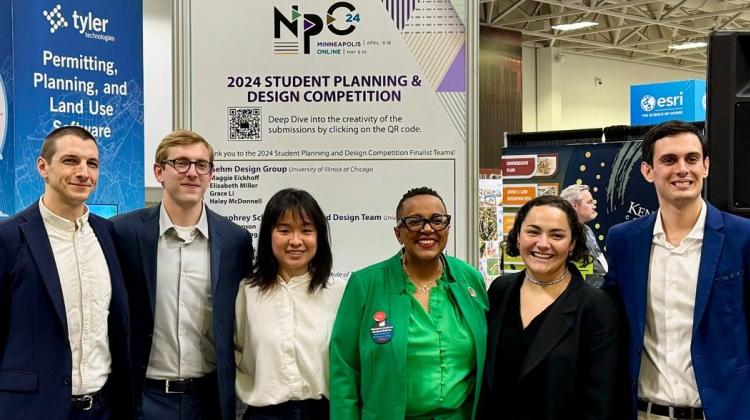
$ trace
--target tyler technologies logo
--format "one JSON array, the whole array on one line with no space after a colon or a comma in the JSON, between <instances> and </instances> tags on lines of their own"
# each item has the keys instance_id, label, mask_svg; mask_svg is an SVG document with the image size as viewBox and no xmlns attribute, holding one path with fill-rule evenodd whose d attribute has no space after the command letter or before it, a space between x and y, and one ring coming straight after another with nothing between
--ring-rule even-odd
<instances>
[{"instance_id":1,"label":"tyler technologies logo","mask_svg":"<svg viewBox=\"0 0 750 420\"><path fill-rule=\"evenodd\" d=\"M94 39L107 42L116 42L115 36L108 34L108 26L110 23L110 19L95 15L92 11L80 12L74 9L67 17L71 20L73 29L85 38ZM42 14L47 20L50 25L50 32L54 33L60 29L69 27L68 20L63 16L61 4L57 4L51 11L44 10Z\"/></svg>"},{"instance_id":2,"label":"tyler technologies logo","mask_svg":"<svg viewBox=\"0 0 750 420\"><path fill-rule=\"evenodd\" d=\"M655 108L656 104L656 100L653 96L649 95L645 95L641 98L640 105L641 109L646 112L650 112L651 111Z\"/></svg>"},{"instance_id":3,"label":"tyler technologies logo","mask_svg":"<svg viewBox=\"0 0 750 420\"><path fill-rule=\"evenodd\" d=\"M54 33L61 27L67 27L68 23L61 13L61 5L57 4L53 9L49 11L45 10L42 13L46 18L50 26L50 32Z\"/></svg>"}]
</instances>

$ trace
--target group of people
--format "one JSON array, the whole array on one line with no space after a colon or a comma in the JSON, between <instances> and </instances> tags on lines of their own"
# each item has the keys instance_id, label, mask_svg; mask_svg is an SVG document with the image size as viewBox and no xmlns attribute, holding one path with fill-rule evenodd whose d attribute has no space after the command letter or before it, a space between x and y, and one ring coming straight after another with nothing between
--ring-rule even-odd
<instances>
[{"instance_id":1,"label":"group of people","mask_svg":"<svg viewBox=\"0 0 750 420\"><path fill-rule=\"evenodd\" d=\"M673 121L652 128L642 141L642 174L655 186L660 206L658 212L611 228L607 238L604 284L599 288L584 281L577 266L599 259L584 223L596 213L589 191L580 188L568 197L540 196L522 206L506 239L505 252L523 259L525 270L495 279L487 290L482 276L470 265L444 253L452 221L441 195L427 187L409 189L397 204L394 232L399 250L388 259L353 273L346 283L331 276L333 260L326 215L311 194L293 187L276 192L266 203L254 253L249 232L210 211L202 200L213 173L213 148L201 135L181 129L166 136L157 149L153 173L164 189L161 204L106 220L91 214L84 203L97 184L100 162L96 140L82 127L60 127L46 137L36 166L45 183L44 195L27 209L0 223L0 419L235 419L235 397L247 405L243 419L673 419L750 419L750 287L749 283L750 221L721 212L700 198L709 164L705 139L692 125Z\"/></svg>"}]
</instances>

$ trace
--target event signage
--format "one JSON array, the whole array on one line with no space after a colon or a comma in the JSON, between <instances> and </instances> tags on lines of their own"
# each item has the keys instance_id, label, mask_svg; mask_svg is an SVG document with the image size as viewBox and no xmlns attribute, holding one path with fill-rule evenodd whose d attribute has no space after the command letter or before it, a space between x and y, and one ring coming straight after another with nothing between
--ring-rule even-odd
<instances>
[{"instance_id":1,"label":"event signage","mask_svg":"<svg viewBox=\"0 0 750 420\"><path fill-rule=\"evenodd\" d=\"M36 169L36 162L45 134L63 125L77 125L87 128L99 142L101 167L97 188L88 203L93 212L109 215L142 207L144 200L143 156L142 33L142 3L123 0L100 2L94 1L0 0L2 20L0 75L3 81L0 110L0 172L3 176L1 210L6 215L17 212L39 198L44 187Z\"/></svg>"},{"instance_id":2,"label":"event signage","mask_svg":"<svg viewBox=\"0 0 750 420\"><path fill-rule=\"evenodd\" d=\"M646 181L640 171L641 160L640 141L606 143L504 148L502 152L503 183L502 200L504 206L503 210L500 236L507 234L513 225L517 212L524 203L540 195L559 195L562 190L572 184L588 185L597 207L598 216L587 224L593 231L602 249L609 228L619 223L638 218L654 212L658 209L658 202L653 185ZM501 252L496 244L488 244L482 257L489 259L488 267L502 266L492 262L491 258L501 258ZM505 255L503 269L513 271L521 267L519 259L509 258ZM516 169L520 167L533 168L524 171L525 175L520 175ZM489 271L489 275L500 274Z\"/></svg>"},{"instance_id":3,"label":"event signage","mask_svg":"<svg viewBox=\"0 0 750 420\"><path fill-rule=\"evenodd\" d=\"M15 212L14 161L14 147L12 131L13 126L9 120L13 108L12 81L12 38L7 34L12 22L10 13L5 13L11 9L11 0L0 0L0 38L0 219L6 217Z\"/></svg>"},{"instance_id":4,"label":"event signage","mask_svg":"<svg viewBox=\"0 0 750 420\"><path fill-rule=\"evenodd\" d=\"M630 105L631 125L651 125L670 120L699 121L705 120L706 110L706 83L702 80L687 80L652 84L632 85L630 89Z\"/></svg>"},{"instance_id":5,"label":"event signage","mask_svg":"<svg viewBox=\"0 0 750 420\"><path fill-rule=\"evenodd\" d=\"M350 272L393 255L399 249L393 230L397 223L395 209L400 197L412 187L429 186L440 192L453 219L447 252L460 256L466 255L467 131L465 3L446 0L416 1L311 0L304 2L284 0L244 2L223 0L211 2L183 2L189 10L188 69L189 126L213 143L217 168L206 198L207 205L257 235L260 218L268 199L280 188L293 187L307 190L318 200L329 219L334 256L334 277L348 278Z\"/></svg>"}]
</instances>

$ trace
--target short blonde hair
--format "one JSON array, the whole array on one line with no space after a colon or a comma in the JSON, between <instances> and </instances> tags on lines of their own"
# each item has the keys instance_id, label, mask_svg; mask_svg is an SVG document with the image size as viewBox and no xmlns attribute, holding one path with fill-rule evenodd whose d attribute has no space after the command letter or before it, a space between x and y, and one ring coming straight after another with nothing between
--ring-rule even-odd
<instances>
[{"instance_id":1,"label":"short blonde hair","mask_svg":"<svg viewBox=\"0 0 750 420\"><path fill-rule=\"evenodd\" d=\"M162 162L167 159L169 148L176 146L190 145L199 143L204 145L207 149L209 153L209 161L213 163L214 157L214 151L211 145L200 135L192 131L183 129L178 129L166 135L157 147L155 155L155 163L161 165Z\"/></svg>"}]
</instances>

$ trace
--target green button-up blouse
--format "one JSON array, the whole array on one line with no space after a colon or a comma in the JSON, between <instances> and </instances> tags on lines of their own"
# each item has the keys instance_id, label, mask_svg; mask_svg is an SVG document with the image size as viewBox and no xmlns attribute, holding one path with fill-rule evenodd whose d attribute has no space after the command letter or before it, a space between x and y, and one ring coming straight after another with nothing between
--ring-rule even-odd
<instances>
[{"instance_id":1,"label":"green button-up blouse","mask_svg":"<svg viewBox=\"0 0 750 420\"><path fill-rule=\"evenodd\" d=\"M475 388L476 357L473 338L470 330L449 291L445 282L449 282L444 274L430 292L428 313L414 296L416 288L404 273L404 280L411 299L411 311L409 319L406 367L407 375L407 395L406 416L436 415L452 412L461 408Z\"/></svg>"}]
</instances>

